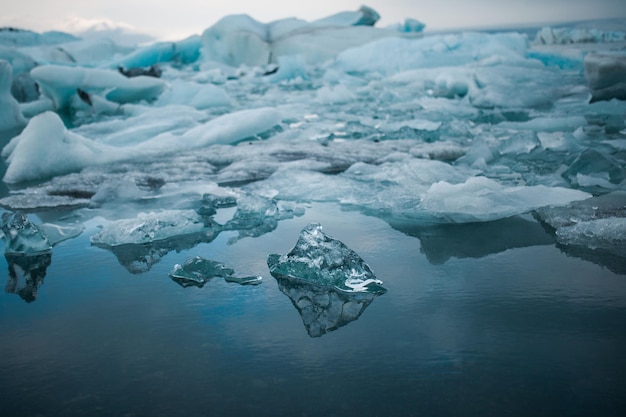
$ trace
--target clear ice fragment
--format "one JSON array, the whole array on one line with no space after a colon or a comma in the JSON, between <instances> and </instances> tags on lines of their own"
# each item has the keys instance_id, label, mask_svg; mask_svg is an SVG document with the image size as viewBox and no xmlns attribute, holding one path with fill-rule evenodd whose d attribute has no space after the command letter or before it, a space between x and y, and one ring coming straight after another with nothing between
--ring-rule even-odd
<instances>
[{"instance_id":1,"label":"clear ice fragment","mask_svg":"<svg viewBox=\"0 0 626 417\"><path fill-rule=\"evenodd\" d=\"M382 281L378 280L365 261L343 243L330 237L322 232L322 226L317 223L311 223L303 229L295 246L291 251L283 255L272 254L268 258L268 264L271 274L278 279L287 279L304 281L314 284L335 288L343 292L351 293L356 292L368 292L376 294L381 294L387 291L382 287Z\"/></svg>"},{"instance_id":2,"label":"clear ice fragment","mask_svg":"<svg viewBox=\"0 0 626 417\"><path fill-rule=\"evenodd\" d=\"M228 282L237 283L241 285L257 285L262 283L262 277L258 276L237 277L233 276L234 270L226 267L221 263L197 256L189 259L183 264L176 264L173 269L169 274L170 278L183 287L195 286L201 288L209 281L214 278L219 277L223 278Z\"/></svg>"},{"instance_id":3,"label":"clear ice fragment","mask_svg":"<svg viewBox=\"0 0 626 417\"><path fill-rule=\"evenodd\" d=\"M23 254L38 253L51 250L52 246L48 238L40 228L31 222L23 212L19 211L14 213L6 212L1 216L0 229L2 230L5 247L5 253L14 253Z\"/></svg>"}]
</instances>

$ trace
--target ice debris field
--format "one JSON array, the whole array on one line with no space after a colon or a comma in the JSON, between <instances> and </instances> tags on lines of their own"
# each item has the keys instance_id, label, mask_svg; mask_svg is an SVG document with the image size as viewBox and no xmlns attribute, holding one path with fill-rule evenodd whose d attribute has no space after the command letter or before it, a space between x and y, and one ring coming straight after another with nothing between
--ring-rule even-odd
<instances>
[{"instance_id":1,"label":"ice debris field","mask_svg":"<svg viewBox=\"0 0 626 417\"><path fill-rule=\"evenodd\" d=\"M227 16L200 34L183 40L130 47L105 39L82 40L61 32L38 33L8 28L0 29L0 133L3 163L2 228L6 253L26 253L50 250L56 242L82 234L86 222L102 226L90 238L93 245L111 250L131 272L145 271L169 250L179 250L210 241L224 230L239 232L235 240L271 232L281 220L301 215L311 202L329 202L395 223L438 226L453 223L489 222L520 215L533 215L565 249L611 257L608 266L624 274L626 251L626 21L610 21L526 31L427 33L419 21L412 19L392 27L376 28L377 13L367 7L311 22L291 18L263 24L246 15ZM256 277L237 278L223 265L193 258L170 275L182 285L201 285L214 276L256 284ZM294 257L271 255L269 268L279 276L302 272L302 265L319 266L302 252ZM338 283L346 290L360 291L367 280L376 287L380 283L347 249L341 253L358 264L363 280ZM55 212L50 223L33 224L27 213Z\"/></svg>"}]
</instances>

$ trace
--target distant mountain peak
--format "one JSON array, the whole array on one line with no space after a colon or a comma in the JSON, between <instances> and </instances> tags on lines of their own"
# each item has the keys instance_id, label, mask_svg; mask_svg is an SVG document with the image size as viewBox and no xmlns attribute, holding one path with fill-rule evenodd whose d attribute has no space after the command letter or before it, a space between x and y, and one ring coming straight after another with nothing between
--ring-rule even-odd
<instances>
[{"instance_id":1,"label":"distant mountain peak","mask_svg":"<svg viewBox=\"0 0 626 417\"><path fill-rule=\"evenodd\" d=\"M85 18L75 15L70 15L64 21L61 26L62 30L73 34L83 38L108 38L120 44L137 44L155 41L155 37L149 34L140 31L130 24L123 22L119 22L108 19L95 19Z\"/></svg>"}]
</instances>

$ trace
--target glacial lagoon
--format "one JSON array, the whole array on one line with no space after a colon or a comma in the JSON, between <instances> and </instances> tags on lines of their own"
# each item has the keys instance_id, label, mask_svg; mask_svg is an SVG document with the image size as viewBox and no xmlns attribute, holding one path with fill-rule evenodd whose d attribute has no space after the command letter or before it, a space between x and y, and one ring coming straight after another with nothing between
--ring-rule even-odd
<instances>
[{"instance_id":1,"label":"glacial lagoon","mask_svg":"<svg viewBox=\"0 0 626 417\"><path fill-rule=\"evenodd\" d=\"M2 255L0 265L0 413L4 416L513 416L623 416L626 410L626 332L626 139L624 81L626 26L619 22L531 30L427 34L415 20L395 28L377 28L375 11L363 9L314 22L287 20L263 24L245 16L228 16L197 37L132 48L55 33L0 31L0 137L2 141Z\"/></svg>"}]
</instances>

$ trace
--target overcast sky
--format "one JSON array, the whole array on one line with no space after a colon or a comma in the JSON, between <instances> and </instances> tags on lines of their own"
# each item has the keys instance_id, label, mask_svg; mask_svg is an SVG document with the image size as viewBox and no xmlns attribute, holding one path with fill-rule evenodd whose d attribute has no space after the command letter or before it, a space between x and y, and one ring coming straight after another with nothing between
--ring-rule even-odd
<instances>
[{"instance_id":1,"label":"overcast sky","mask_svg":"<svg viewBox=\"0 0 626 417\"><path fill-rule=\"evenodd\" d=\"M5 0L1 8L0 26L13 26L39 31L54 29L67 30L70 16L81 19L102 19L129 24L139 30L162 38L179 39L191 34L199 33L227 14L246 13L263 22L294 16L307 20L312 20L345 10L355 10L363 3L378 11L382 18L378 25L383 26L402 21L408 16L426 23L428 29L435 30L567 21L616 17L626 17L626 0L385 0L371 0L364 2L360 0L314 0L308 1L264 0L174 0L64 0L56 2L48 0Z\"/></svg>"}]
</instances>

